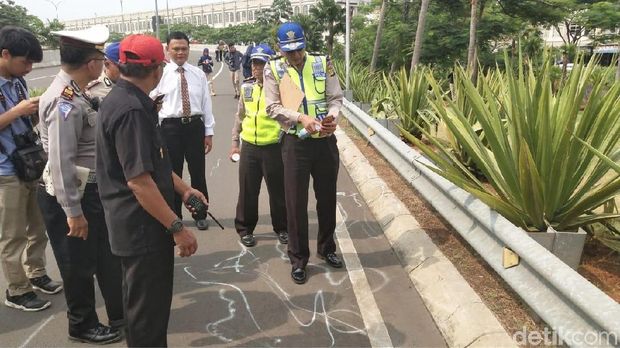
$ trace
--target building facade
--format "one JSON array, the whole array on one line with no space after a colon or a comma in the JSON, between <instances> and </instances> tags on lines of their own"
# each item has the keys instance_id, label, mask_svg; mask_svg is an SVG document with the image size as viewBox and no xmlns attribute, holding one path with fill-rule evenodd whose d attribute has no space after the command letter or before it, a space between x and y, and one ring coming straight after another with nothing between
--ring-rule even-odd
<instances>
[{"instance_id":1,"label":"building facade","mask_svg":"<svg viewBox=\"0 0 620 348\"><path fill-rule=\"evenodd\" d=\"M201 5L189 6L168 9L164 6L158 9L162 24L190 23L194 25L206 25L217 28L255 22L258 12L262 9L271 7L273 0L229 0ZM150 11L138 12L115 15L64 21L66 30L75 30L87 28L94 25L101 24L106 25L111 32L123 33L128 34L149 32L153 31L152 26L155 10ZM311 6L315 5L319 0L290 0L294 14L308 14Z\"/></svg>"}]
</instances>

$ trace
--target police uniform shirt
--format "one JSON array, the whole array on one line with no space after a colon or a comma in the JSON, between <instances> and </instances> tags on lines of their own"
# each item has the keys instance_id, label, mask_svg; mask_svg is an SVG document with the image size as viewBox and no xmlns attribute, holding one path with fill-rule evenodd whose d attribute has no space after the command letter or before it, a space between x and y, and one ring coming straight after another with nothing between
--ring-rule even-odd
<instances>
[{"instance_id":1,"label":"police uniform shirt","mask_svg":"<svg viewBox=\"0 0 620 348\"><path fill-rule=\"evenodd\" d=\"M79 183L76 166L86 167L92 170L95 166L95 131L97 112L93 110L90 104L68 74L61 70L55 78L50 86L41 97L39 103L39 110L40 122L39 127L43 146L48 155L48 160L55 193L58 202L68 217L76 217L82 215L82 210L80 202Z\"/></svg>"},{"instance_id":2,"label":"police uniform shirt","mask_svg":"<svg viewBox=\"0 0 620 348\"><path fill-rule=\"evenodd\" d=\"M215 122L212 110L212 103L208 81L204 73L201 69L186 62L182 65L187 82L191 111L191 115L202 115L205 129L205 136L209 136L214 134L214 126ZM182 106L181 83L180 73L177 70L179 66L172 61L166 65L161 79L157 87L150 93L151 97L155 97L161 94L165 95L159 115L160 122L166 118L177 118L182 116L183 107Z\"/></svg>"},{"instance_id":3,"label":"police uniform shirt","mask_svg":"<svg viewBox=\"0 0 620 348\"><path fill-rule=\"evenodd\" d=\"M280 97L279 85L269 64L264 68L264 86L267 112L270 116L278 121L283 129L286 129L297 124L297 121L301 114L298 110L290 110L283 107ZM333 65L329 57L327 57L327 66L325 92L326 99L328 106L328 111L327 115L330 115L337 119L342 106L343 94L338 77L335 72ZM286 57L277 58L276 64L282 64L285 69L287 65ZM308 53L306 53L304 60L304 64L311 64ZM297 84L300 81L292 81Z\"/></svg>"},{"instance_id":4,"label":"police uniform shirt","mask_svg":"<svg viewBox=\"0 0 620 348\"><path fill-rule=\"evenodd\" d=\"M103 98L109 93L114 85L114 82L106 75L104 70L97 80L95 80L88 84L85 89L87 94L92 97Z\"/></svg>"},{"instance_id":5,"label":"police uniform shirt","mask_svg":"<svg viewBox=\"0 0 620 348\"><path fill-rule=\"evenodd\" d=\"M128 81L120 79L112 90L103 101L99 111L99 126L97 132L97 162L99 193L106 212L106 221L109 231L111 249L114 254L120 256L133 256L172 247L173 239L166 231L165 227L143 209L128 185L128 180L149 172L166 202L173 209L174 193L171 164L160 130L157 113L153 101L140 89Z\"/></svg>"}]
</instances>

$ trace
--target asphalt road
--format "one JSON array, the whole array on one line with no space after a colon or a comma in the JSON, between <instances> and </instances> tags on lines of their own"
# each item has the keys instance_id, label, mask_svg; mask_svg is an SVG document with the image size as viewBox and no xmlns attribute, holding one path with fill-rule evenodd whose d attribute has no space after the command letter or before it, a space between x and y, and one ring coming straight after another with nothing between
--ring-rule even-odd
<instances>
[{"instance_id":1,"label":"asphalt road","mask_svg":"<svg viewBox=\"0 0 620 348\"><path fill-rule=\"evenodd\" d=\"M260 204L260 221L255 233L258 243L254 248L246 248L240 244L233 222L238 190L237 165L226 158L230 149L230 133L236 105L226 67L215 80L217 95L213 100L216 121L213 151L207 157L206 173L211 200L211 211L226 228L222 231L212 222L209 231L197 231L199 250L192 258L175 258L175 282L168 340L170 346L247 346L322 347L330 346L373 347L395 346L418 347L446 346L444 340L372 215L342 166L338 181L338 252L345 258L346 268L337 270L330 268L316 257L315 241L317 228L315 200L309 202L311 249L312 254L308 268L310 280L304 285L296 285L290 278L290 266L286 253L286 246L279 244L271 228L266 190L263 186ZM63 295L40 295L53 301L51 308L41 312L26 313L0 305L0 347L34 347L81 346L67 339L66 305ZM28 77L30 87L46 87L59 68L46 68L33 71ZM52 252L48 246L48 272L56 280L59 276ZM99 294L98 308L101 322L108 323ZM192 52L191 62L197 61L198 53ZM7 288L3 276L0 280L0 288Z\"/></svg>"}]
</instances>

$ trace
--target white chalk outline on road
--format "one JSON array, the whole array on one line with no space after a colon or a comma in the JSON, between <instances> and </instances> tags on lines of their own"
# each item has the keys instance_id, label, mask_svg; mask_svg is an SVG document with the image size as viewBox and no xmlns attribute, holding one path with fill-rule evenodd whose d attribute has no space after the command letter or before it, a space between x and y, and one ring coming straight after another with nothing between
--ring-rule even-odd
<instances>
[{"instance_id":1,"label":"white chalk outline on road","mask_svg":"<svg viewBox=\"0 0 620 348\"><path fill-rule=\"evenodd\" d=\"M335 230L336 238L338 242L346 267L359 308L362 318L367 329L367 335L370 341L371 347L393 347L392 342L371 288L354 245L346 226L346 212L338 202L337 217L338 224Z\"/></svg>"},{"instance_id":2,"label":"white chalk outline on road","mask_svg":"<svg viewBox=\"0 0 620 348\"><path fill-rule=\"evenodd\" d=\"M48 324L51 320L55 318L55 315L52 315L49 317L25 340L23 344L19 346L19 348L23 348L27 346L34 337Z\"/></svg>"}]
</instances>

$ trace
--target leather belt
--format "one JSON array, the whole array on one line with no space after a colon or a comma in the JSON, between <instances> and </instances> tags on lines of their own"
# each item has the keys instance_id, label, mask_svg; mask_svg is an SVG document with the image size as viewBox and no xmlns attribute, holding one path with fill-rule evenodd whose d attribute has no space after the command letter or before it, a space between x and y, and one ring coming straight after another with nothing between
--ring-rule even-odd
<instances>
[{"instance_id":1,"label":"leather belt","mask_svg":"<svg viewBox=\"0 0 620 348\"><path fill-rule=\"evenodd\" d=\"M184 125L190 123L195 120L203 118L201 117L203 116L199 114L197 115L186 116L180 117L171 117L163 119L162 122L179 122Z\"/></svg>"}]
</instances>

